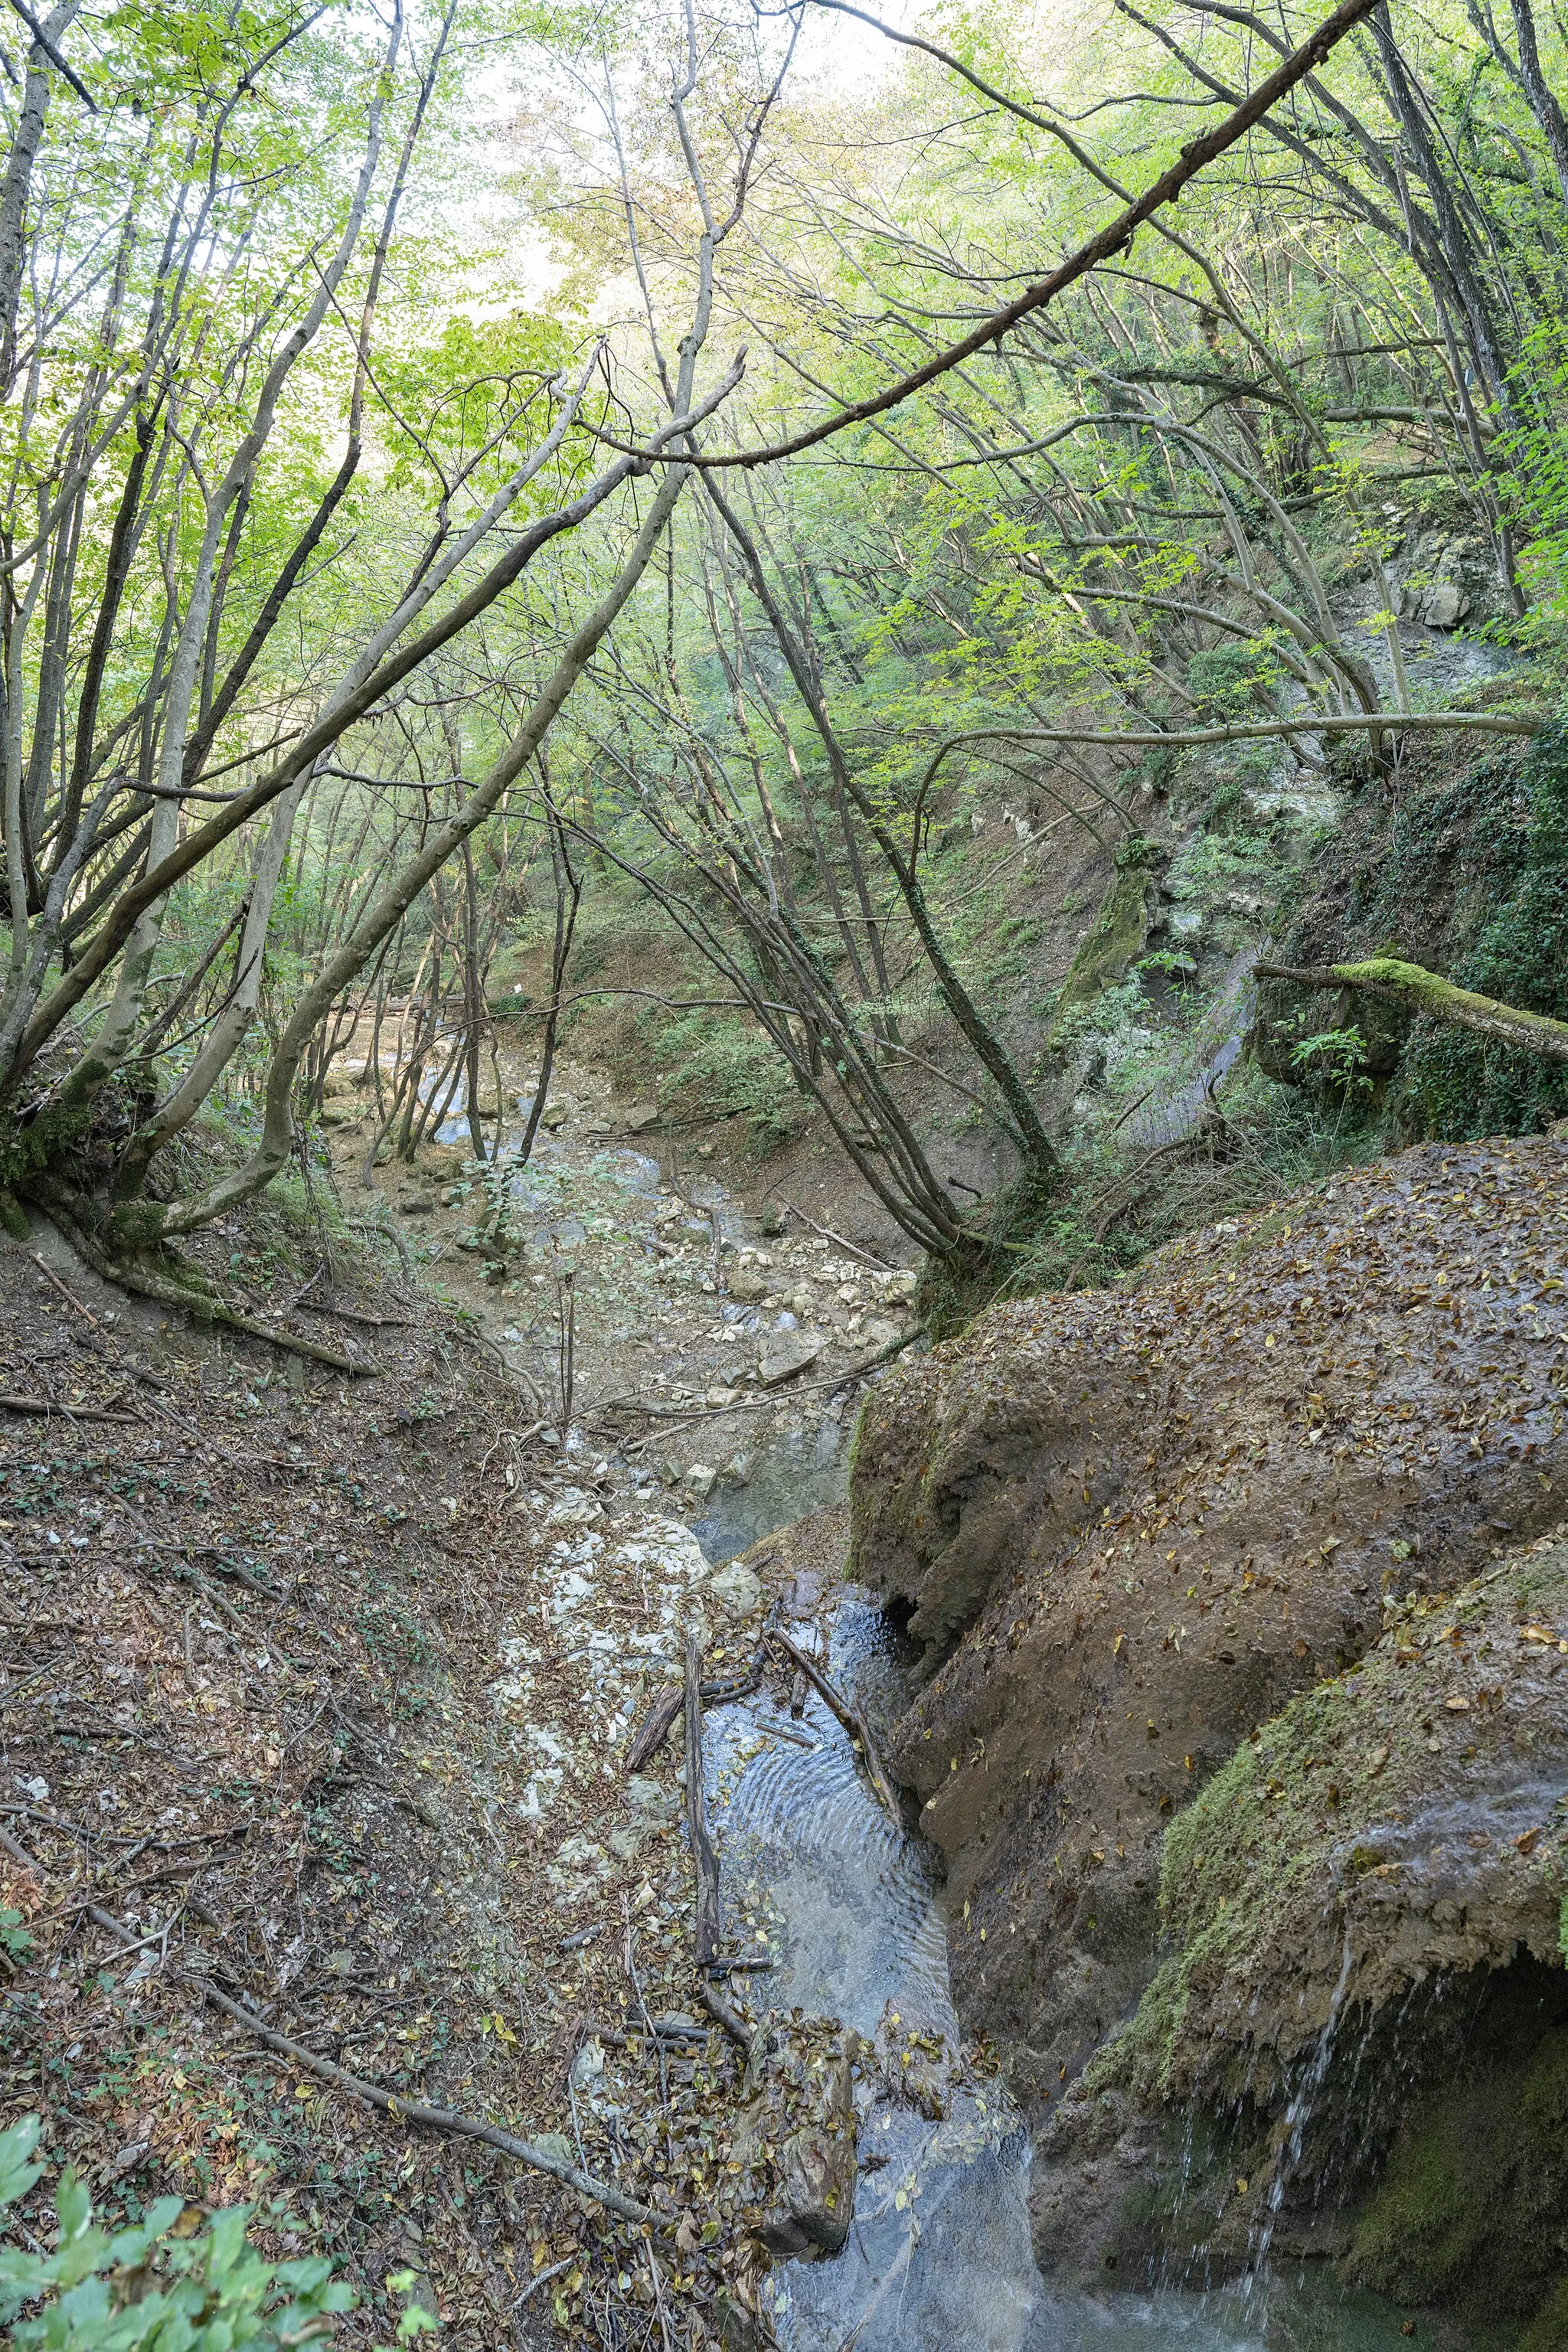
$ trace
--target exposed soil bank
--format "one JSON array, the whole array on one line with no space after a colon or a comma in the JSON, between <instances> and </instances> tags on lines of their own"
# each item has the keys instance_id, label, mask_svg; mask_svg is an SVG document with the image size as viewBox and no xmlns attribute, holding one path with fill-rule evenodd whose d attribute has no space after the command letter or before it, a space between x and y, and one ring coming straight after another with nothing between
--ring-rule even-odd
<instances>
[{"instance_id":1,"label":"exposed soil bank","mask_svg":"<svg viewBox=\"0 0 1568 2352\"><path fill-rule=\"evenodd\" d=\"M1118 1292L996 1308L960 1340L903 1368L868 1401L858 1444L853 1500L854 1571L907 1613L927 1647L929 1679L893 1741L893 1765L925 1800L924 1825L949 1857L952 1973L963 2022L1010 2045L1017 2088L1041 2126L1110 2028L1132 2011L1155 1974L1163 1832L1255 1729L1380 1640L1386 1605L1454 1588L1563 1517L1568 1444L1562 1433L1565 1144L1546 1139L1414 1150L1282 1209L1175 1244ZM1476 1700L1468 1712L1425 1706L1422 1755L1436 1783L1479 1753ZM1325 2015L1310 1967L1301 2038ZM1189 2084L1204 2072L1180 2031Z\"/></svg>"}]
</instances>

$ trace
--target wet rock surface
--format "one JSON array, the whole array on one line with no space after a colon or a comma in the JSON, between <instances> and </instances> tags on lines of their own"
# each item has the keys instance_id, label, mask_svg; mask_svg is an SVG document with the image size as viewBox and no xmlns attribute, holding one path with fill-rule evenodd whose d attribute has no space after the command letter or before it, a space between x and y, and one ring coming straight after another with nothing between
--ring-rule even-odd
<instances>
[{"instance_id":1,"label":"wet rock surface","mask_svg":"<svg viewBox=\"0 0 1568 2352\"><path fill-rule=\"evenodd\" d=\"M1263 2255L1333 2254L1346 2277L1403 2300L1526 2319L1550 2299L1568 2267L1568 1990L1560 1950L1568 1809L1568 1536L1559 1529L1452 1593L1396 1603L1382 1637L1359 1667L1305 1694L1240 1748L1166 1838L1161 1916L1172 1949L1131 2021L1103 2048L1042 2137L1033 2189L1037 2241L1051 2267L1077 2278L1148 2261L1253 2267Z\"/></svg>"},{"instance_id":2,"label":"wet rock surface","mask_svg":"<svg viewBox=\"0 0 1568 2352\"><path fill-rule=\"evenodd\" d=\"M1119 1292L993 1309L962 1339L904 1369L870 1400L858 1438L852 1504L856 1572L901 1610L926 1649L927 1683L896 1729L889 1762L923 1799L922 1824L947 1854L953 1986L966 2030L984 2027L1011 2048L1014 2082L1042 2120L1113 2024L1131 2012L1154 1974L1161 1843L1166 1828L1250 1734L1300 1692L1352 1664L1382 1635L1384 1601L1450 1589L1562 1516L1565 1459L1562 1412L1565 1146L1542 1140L1416 1150L1333 1183L1314 1197L1173 1246Z\"/></svg>"}]
</instances>

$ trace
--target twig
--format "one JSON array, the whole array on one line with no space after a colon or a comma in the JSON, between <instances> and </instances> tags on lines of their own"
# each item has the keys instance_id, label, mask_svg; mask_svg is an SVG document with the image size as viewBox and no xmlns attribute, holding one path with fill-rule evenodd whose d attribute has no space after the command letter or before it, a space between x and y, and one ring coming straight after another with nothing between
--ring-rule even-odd
<instances>
[{"instance_id":1,"label":"twig","mask_svg":"<svg viewBox=\"0 0 1568 2352\"><path fill-rule=\"evenodd\" d=\"M576 2258L574 2253L537 2273L515 2299L510 2307L512 2314L516 2314L538 2288L570 2268Z\"/></svg>"},{"instance_id":2,"label":"twig","mask_svg":"<svg viewBox=\"0 0 1568 2352\"><path fill-rule=\"evenodd\" d=\"M291 1312L302 1304L308 1311L377 1328L418 1328L413 1318L402 1318L380 1316L344 1306L331 1301L297 1298L288 1311Z\"/></svg>"},{"instance_id":3,"label":"twig","mask_svg":"<svg viewBox=\"0 0 1568 2352\"><path fill-rule=\"evenodd\" d=\"M868 1357L861 1358L837 1372L809 1381L791 1381L786 1392L781 1386L750 1397L740 1397L722 1406L664 1407L638 1398L611 1399L593 1409L598 1412L634 1411L668 1423L673 1429L741 1411L760 1410L803 1393L844 1387L862 1379L911 1346L923 1333L918 1328ZM652 1432L646 1437L631 1441L628 1451L639 1450L652 1441Z\"/></svg>"},{"instance_id":4,"label":"twig","mask_svg":"<svg viewBox=\"0 0 1568 2352\"><path fill-rule=\"evenodd\" d=\"M474 2117L405 2099L367 2082L285 2034L265 2025L199 1974L181 1970L178 1979L264 2044L353 2096L402 2122L416 2124L451 2135L476 2139L555 2179L632 2222L651 2224L660 2219L654 2210L541 2147ZM98 1906L87 1908L92 1921L128 1946L138 1946L129 1928ZM35 1870L38 1867L0 1831L6 1845Z\"/></svg>"},{"instance_id":5,"label":"twig","mask_svg":"<svg viewBox=\"0 0 1568 2352\"><path fill-rule=\"evenodd\" d=\"M703 1734L700 1651L695 1636L687 1637L684 1690L686 1795L688 1825L696 1877L694 1931L694 1956L699 1970L707 1970L718 1957L721 1927L718 1864L707 1827L703 1778Z\"/></svg>"},{"instance_id":6,"label":"twig","mask_svg":"<svg viewBox=\"0 0 1568 2352\"><path fill-rule=\"evenodd\" d=\"M41 1253L35 1251L31 1254L38 1268L78 1314L95 1329L100 1328L100 1321L69 1289L59 1276L47 1264Z\"/></svg>"},{"instance_id":7,"label":"twig","mask_svg":"<svg viewBox=\"0 0 1568 2352\"><path fill-rule=\"evenodd\" d=\"M831 1229L818 1223L792 1202L785 1199L782 1205L810 1229L880 1271L890 1272L897 1270Z\"/></svg>"},{"instance_id":8,"label":"twig","mask_svg":"<svg viewBox=\"0 0 1568 2352\"><path fill-rule=\"evenodd\" d=\"M136 1426L141 1425L139 1416L86 1405L75 1405L66 1408L48 1400L10 1393L0 1393L0 1407L18 1413L48 1417L58 1415L63 1418Z\"/></svg>"},{"instance_id":9,"label":"twig","mask_svg":"<svg viewBox=\"0 0 1568 2352\"><path fill-rule=\"evenodd\" d=\"M768 1635L806 1676L852 1738L860 1747L868 1777L877 1796L896 1823L900 1817L896 1797L883 1769L864 1716L857 1706L841 1696L812 1660L787 1634L773 1627Z\"/></svg>"},{"instance_id":10,"label":"twig","mask_svg":"<svg viewBox=\"0 0 1568 2352\"><path fill-rule=\"evenodd\" d=\"M744 2050L750 2053L753 2036L739 2013L723 1997L716 1986L706 1977L700 1975L697 1980L698 1997L728 2034Z\"/></svg>"}]
</instances>

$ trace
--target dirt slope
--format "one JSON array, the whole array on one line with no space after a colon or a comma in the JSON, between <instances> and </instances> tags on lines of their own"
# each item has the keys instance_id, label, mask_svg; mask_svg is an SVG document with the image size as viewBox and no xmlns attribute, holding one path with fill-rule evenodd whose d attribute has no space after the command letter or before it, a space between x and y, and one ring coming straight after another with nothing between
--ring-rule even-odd
<instances>
[{"instance_id":1,"label":"dirt slope","mask_svg":"<svg viewBox=\"0 0 1568 2352\"><path fill-rule=\"evenodd\" d=\"M902 1608L929 1647L931 1678L899 1732L892 1762L925 1800L924 1824L950 1859L952 1965L962 2016L1014 2046L1020 2090L1045 2111L1116 2020L1131 2011L1153 1973L1160 1841L1166 1827L1256 1726L1379 1637L1384 1596L1448 1587L1477 1572L1501 1539L1523 1540L1562 1517L1568 1460L1563 1410L1567 1144L1539 1139L1412 1151L1279 1211L1175 1244L1120 1291L994 1309L963 1339L904 1369L869 1401L858 1442L852 1517L856 1571ZM1458 1753L1464 1731L1435 1717L1433 1737Z\"/></svg>"}]
</instances>

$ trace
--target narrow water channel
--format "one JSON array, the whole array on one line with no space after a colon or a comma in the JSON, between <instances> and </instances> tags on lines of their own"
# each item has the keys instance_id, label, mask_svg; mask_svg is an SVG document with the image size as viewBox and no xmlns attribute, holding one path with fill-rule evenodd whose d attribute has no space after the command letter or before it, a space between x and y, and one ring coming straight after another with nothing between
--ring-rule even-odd
<instances>
[{"instance_id":1,"label":"narrow water channel","mask_svg":"<svg viewBox=\"0 0 1568 2352\"><path fill-rule=\"evenodd\" d=\"M948 1976L944 1885L936 1849L886 1817L858 1769L847 1735L815 1693L799 1721L788 1721L765 1694L714 1711L709 1719L706 1784L727 1917L763 1907L768 2006L839 2020L889 2051L914 2037L923 2073L923 2106L863 2084L858 2104L859 2169L854 2221L844 2252L828 2261L784 2263L771 2278L773 2327L783 2352L1407 2352L1398 2315L1378 2298L1342 2289L1326 2265L1280 2266L1206 2294L1166 2288L1066 2293L1043 2281L1033 2260L1028 2222L1029 2132L1002 2082L965 2063ZM748 1486L721 1498L694 1529L708 1558L718 1565L794 1517L842 1497L847 1480L847 1441L779 1437L759 1451ZM859 1701L874 1728L890 1723L907 1704L908 1668L888 1621L865 1595L847 1589L829 1619L827 1672ZM792 1630L809 1647L817 1637L804 1622Z\"/></svg>"}]
</instances>

